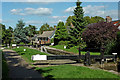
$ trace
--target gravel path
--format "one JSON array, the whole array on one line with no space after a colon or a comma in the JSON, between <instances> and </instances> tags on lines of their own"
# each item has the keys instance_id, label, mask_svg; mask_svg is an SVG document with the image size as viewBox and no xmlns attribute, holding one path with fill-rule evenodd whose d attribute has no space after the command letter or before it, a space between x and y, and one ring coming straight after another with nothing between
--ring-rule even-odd
<instances>
[{"instance_id":1,"label":"gravel path","mask_svg":"<svg viewBox=\"0 0 120 80\"><path fill-rule=\"evenodd\" d=\"M6 50L8 49L2 51L5 53L4 55L7 61L9 70L9 77L13 80L19 79L22 80L34 80L38 79L39 80L44 80L40 78L42 78L42 77L38 72L34 70L32 66L31 66L27 63L26 62L26 61L22 59L20 55L19 55L15 52L12 50Z\"/></svg>"}]
</instances>

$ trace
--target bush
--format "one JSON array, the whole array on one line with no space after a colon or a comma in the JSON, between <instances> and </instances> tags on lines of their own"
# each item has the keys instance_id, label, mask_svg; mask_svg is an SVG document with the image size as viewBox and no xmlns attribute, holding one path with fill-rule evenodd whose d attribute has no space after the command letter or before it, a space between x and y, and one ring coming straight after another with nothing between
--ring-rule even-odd
<instances>
[{"instance_id":1,"label":"bush","mask_svg":"<svg viewBox=\"0 0 120 80\"><path fill-rule=\"evenodd\" d=\"M68 43L68 41L61 41L57 44L60 45L67 45Z\"/></svg>"},{"instance_id":2,"label":"bush","mask_svg":"<svg viewBox=\"0 0 120 80\"><path fill-rule=\"evenodd\" d=\"M115 48L117 43L115 42L117 41L108 41L110 42L106 45L104 54L109 55L107 54L112 55L113 52L116 53L116 48Z\"/></svg>"},{"instance_id":3,"label":"bush","mask_svg":"<svg viewBox=\"0 0 120 80\"><path fill-rule=\"evenodd\" d=\"M105 54L107 54L118 53L118 57L120 58L120 49L119 51L120 45L120 31L118 32L117 33L117 40L108 41L110 42L106 45L105 50Z\"/></svg>"},{"instance_id":4,"label":"bush","mask_svg":"<svg viewBox=\"0 0 120 80\"><path fill-rule=\"evenodd\" d=\"M54 43L54 38L53 38L49 41L52 43Z\"/></svg>"},{"instance_id":5,"label":"bush","mask_svg":"<svg viewBox=\"0 0 120 80\"><path fill-rule=\"evenodd\" d=\"M26 43L21 42L18 44L24 45Z\"/></svg>"}]
</instances>

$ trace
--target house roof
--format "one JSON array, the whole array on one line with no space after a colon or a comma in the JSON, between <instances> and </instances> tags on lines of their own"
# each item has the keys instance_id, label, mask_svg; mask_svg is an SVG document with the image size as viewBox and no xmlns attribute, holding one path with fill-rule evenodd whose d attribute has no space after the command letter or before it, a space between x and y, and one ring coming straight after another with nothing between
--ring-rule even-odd
<instances>
[{"instance_id":1,"label":"house roof","mask_svg":"<svg viewBox=\"0 0 120 80\"><path fill-rule=\"evenodd\" d=\"M111 21L114 22L112 23L118 25L119 27L120 23L120 20Z\"/></svg>"},{"instance_id":2,"label":"house roof","mask_svg":"<svg viewBox=\"0 0 120 80\"><path fill-rule=\"evenodd\" d=\"M54 35L55 31L44 31L43 34L42 34L36 37L49 37L49 38Z\"/></svg>"}]
</instances>

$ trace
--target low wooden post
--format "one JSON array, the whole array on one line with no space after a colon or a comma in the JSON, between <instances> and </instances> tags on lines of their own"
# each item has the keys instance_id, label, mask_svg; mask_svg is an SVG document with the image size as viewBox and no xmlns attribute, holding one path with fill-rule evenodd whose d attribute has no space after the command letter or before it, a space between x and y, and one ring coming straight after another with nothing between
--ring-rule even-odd
<instances>
[{"instance_id":1,"label":"low wooden post","mask_svg":"<svg viewBox=\"0 0 120 80\"><path fill-rule=\"evenodd\" d=\"M79 60L81 56L81 50L79 46Z\"/></svg>"},{"instance_id":2,"label":"low wooden post","mask_svg":"<svg viewBox=\"0 0 120 80\"><path fill-rule=\"evenodd\" d=\"M76 48L79 50L79 54L77 62L80 63L81 55L81 49L79 45L79 48Z\"/></svg>"}]
</instances>

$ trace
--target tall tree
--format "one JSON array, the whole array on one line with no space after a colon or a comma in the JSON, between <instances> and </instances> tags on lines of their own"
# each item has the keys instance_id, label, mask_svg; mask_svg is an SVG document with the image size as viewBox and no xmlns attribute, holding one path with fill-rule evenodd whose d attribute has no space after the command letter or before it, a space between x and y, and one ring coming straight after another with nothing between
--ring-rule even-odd
<instances>
[{"instance_id":1,"label":"tall tree","mask_svg":"<svg viewBox=\"0 0 120 80\"><path fill-rule=\"evenodd\" d=\"M10 26L7 30L5 26L6 25L0 24L0 25L2 28L2 44L5 44L7 46L8 43L10 47L11 41L12 43L12 38L13 28L11 27Z\"/></svg>"},{"instance_id":2,"label":"tall tree","mask_svg":"<svg viewBox=\"0 0 120 80\"><path fill-rule=\"evenodd\" d=\"M19 19L18 24L16 24L16 27L14 31L14 38L16 43L20 43L21 42L25 43L29 42L27 38L25 32L26 34L26 30L24 28L25 24L21 19L20 21Z\"/></svg>"},{"instance_id":3,"label":"tall tree","mask_svg":"<svg viewBox=\"0 0 120 80\"><path fill-rule=\"evenodd\" d=\"M5 33L6 28L5 25L1 24L0 25L1 28L2 32L1 30L2 34L2 38L1 36L2 40L2 44L6 43L5 42L5 38L6 32Z\"/></svg>"},{"instance_id":4,"label":"tall tree","mask_svg":"<svg viewBox=\"0 0 120 80\"><path fill-rule=\"evenodd\" d=\"M71 26L72 20L76 17L74 16L69 16L66 21L65 26L67 27Z\"/></svg>"},{"instance_id":5,"label":"tall tree","mask_svg":"<svg viewBox=\"0 0 120 80\"><path fill-rule=\"evenodd\" d=\"M10 45L13 41L13 29L10 25L8 29L7 28L8 34L8 39L9 41L8 40L9 45L10 47Z\"/></svg>"},{"instance_id":6,"label":"tall tree","mask_svg":"<svg viewBox=\"0 0 120 80\"><path fill-rule=\"evenodd\" d=\"M75 45L80 45L81 43L81 38L82 32L84 28L84 27L86 24L86 23L83 18L84 14L82 7L80 6L82 2L77 1L76 3L77 7L75 8L74 13L75 18L73 19L72 23L74 26L74 28L70 28L70 32L69 30L70 34L70 35L69 39L70 41L68 47L68 48L71 47Z\"/></svg>"},{"instance_id":7,"label":"tall tree","mask_svg":"<svg viewBox=\"0 0 120 80\"><path fill-rule=\"evenodd\" d=\"M68 33L66 27L65 27L63 22L59 22L56 28L56 30L54 40L56 42L54 42L56 46L60 41L64 41L67 40L68 36Z\"/></svg>"}]
</instances>

